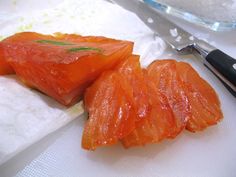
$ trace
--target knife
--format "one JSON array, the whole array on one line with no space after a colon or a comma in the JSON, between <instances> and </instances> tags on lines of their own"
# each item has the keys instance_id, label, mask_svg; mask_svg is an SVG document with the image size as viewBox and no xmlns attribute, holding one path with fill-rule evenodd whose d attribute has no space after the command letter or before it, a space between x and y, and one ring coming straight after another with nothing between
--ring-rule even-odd
<instances>
[{"instance_id":1,"label":"knife","mask_svg":"<svg viewBox=\"0 0 236 177\"><path fill-rule=\"evenodd\" d=\"M117 4L125 9L135 13L145 24L172 47L173 49L182 54L196 53L200 55L203 59L203 64L219 78L225 86L230 92L230 93L236 97L236 60L218 49L202 40L198 39L191 34L187 32L183 29L167 19L153 7L148 4L148 1L144 0L145 1L139 0L111 0L112 2ZM174 34L172 33L177 33L178 35Z\"/></svg>"}]
</instances>

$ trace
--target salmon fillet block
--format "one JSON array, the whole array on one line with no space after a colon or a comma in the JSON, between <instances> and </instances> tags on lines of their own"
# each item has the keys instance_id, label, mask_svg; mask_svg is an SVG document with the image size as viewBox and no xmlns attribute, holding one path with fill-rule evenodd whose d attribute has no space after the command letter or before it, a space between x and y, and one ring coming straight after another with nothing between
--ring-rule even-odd
<instances>
[{"instance_id":1,"label":"salmon fillet block","mask_svg":"<svg viewBox=\"0 0 236 177\"><path fill-rule=\"evenodd\" d=\"M132 42L118 40L101 37L83 36L71 34L64 34L46 35L30 32L22 32L14 35L8 38L1 43L2 47L3 47L5 60L14 70L19 78L26 84L31 87L39 90L55 99L62 104L68 106L73 104L82 98L84 91L103 71L114 68L119 63L132 54L133 44Z\"/></svg>"}]
</instances>

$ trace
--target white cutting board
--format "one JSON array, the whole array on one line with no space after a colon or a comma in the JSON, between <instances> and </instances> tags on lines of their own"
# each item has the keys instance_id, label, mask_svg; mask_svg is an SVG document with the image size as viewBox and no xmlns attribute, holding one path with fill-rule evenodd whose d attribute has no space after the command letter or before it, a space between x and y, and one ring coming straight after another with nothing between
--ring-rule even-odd
<instances>
[{"instance_id":1,"label":"white cutting board","mask_svg":"<svg viewBox=\"0 0 236 177\"><path fill-rule=\"evenodd\" d=\"M40 141L17 155L0 167L0 177L16 176L21 177L67 177L90 176L143 176L172 177L236 177L236 100L208 70L202 65L198 59L192 56L176 56L159 38L155 38L152 32L136 17L132 14L120 8L101 0L82 0L77 2L72 0L58 4L53 1L46 5L44 1L37 2L29 1L33 4L36 11L22 4L22 1L19 0L4 4L1 0L0 5L1 12L5 12L5 15L0 16L0 24L2 24L0 31L1 36L12 34L18 30L29 30L47 33L57 32L55 31L74 33L78 33L88 35L103 35L116 38L132 40L135 41L135 52L142 55L142 62L144 66L156 58L177 58L190 63L200 74L205 79L214 87L220 98L224 115L224 120L216 126L211 127L204 131L195 134L185 131L173 141L165 141L159 144L133 148L126 150L121 145L105 148L101 148L93 152L84 151L81 147L81 138L86 115L80 117L65 127L46 137ZM194 34L206 40L236 58L236 32L216 33L181 22L180 23ZM13 17L14 7L16 12Z\"/></svg>"}]
</instances>

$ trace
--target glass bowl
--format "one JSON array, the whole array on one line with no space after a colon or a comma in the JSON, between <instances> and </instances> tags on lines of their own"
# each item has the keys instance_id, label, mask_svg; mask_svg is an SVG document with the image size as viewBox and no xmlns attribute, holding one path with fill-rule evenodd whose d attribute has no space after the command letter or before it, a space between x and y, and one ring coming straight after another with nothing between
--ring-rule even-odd
<instances>
[{"instance_id":1,"label":"glass bowl","mask_svg":"<svg viewBox=\"0 0 236 177\"><path fill-rule=\"evenodd\" d=\"M236 0L196 0L192 1L188 0L144 0L144 2L145 2L161 12L178 17L193 23L201 25L215 31L223 31L236 29Z\"/></svg>"}]
</instances>

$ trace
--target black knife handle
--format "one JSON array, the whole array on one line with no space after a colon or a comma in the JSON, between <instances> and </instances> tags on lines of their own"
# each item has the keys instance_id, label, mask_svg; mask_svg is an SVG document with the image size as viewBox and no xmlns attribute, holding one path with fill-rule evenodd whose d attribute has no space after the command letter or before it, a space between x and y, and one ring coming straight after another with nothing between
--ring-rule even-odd
<instances>
[{"instance_id":1,"label":"black knife handle","mask_svg":"<svg viewBox=\"0 0 236 177\"><path fill-rule=\"evenodd\" d=\"M228 86L228 89L231 88L231 94L233 90L236 94L236 60L223 52L217 49L212 51L206 56L206 61L211 65L210 69L214 69L215 70L211 70L218 76L221 75L224 76L219 78ZM219 73L215 73L215 71L217 72Z\"/></svg>"}]
</instances>

